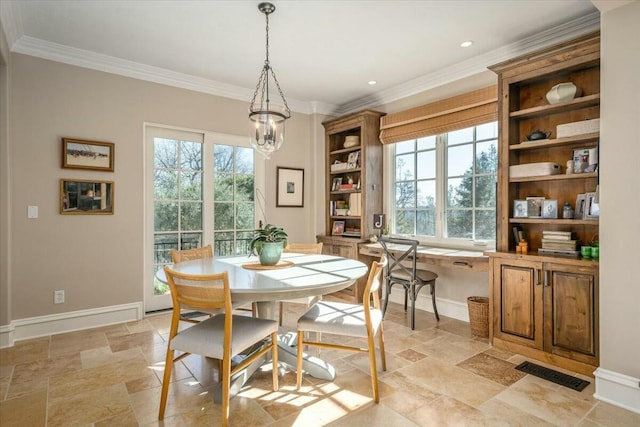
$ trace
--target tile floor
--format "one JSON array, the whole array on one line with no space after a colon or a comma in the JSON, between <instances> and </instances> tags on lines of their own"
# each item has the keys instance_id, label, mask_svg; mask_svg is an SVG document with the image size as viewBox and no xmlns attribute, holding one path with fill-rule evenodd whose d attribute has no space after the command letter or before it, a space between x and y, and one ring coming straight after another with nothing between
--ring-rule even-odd
<instances>
[{"instance_id":1,"label":"tile floor","mask_svg":"<svg viewBox=\"0 0 640 427\"><path fill-rule=\"evenodd\" d=\"M640 415L594 400L594 378L580 377L592 382L583 392L577 392L512 369L525 358L491 347L486 339L472 338L467 323L443 317L438 324L431 313L419 312L415 332L408 327L408 317L397 304L391 304L384 323L388 368L380 377L381 402L377 405L372 402L367 355L323 349L322 357L332 362L337 371L336 381L328 382L305 376L302 390L295 390L295 371L281 375L280 391L272 392L269 372L257 372L231 402L231 425L236 426L456 426L640 426ZM169 314L150 316L141 321L18 342L14 347L0 350L0 422L1 426L183 426L220 425L220 405L212 403L211 395L214 383L213 363L193 354L177 364L170 388L165 420L158 423L157 416L169 321ZM285 325L293 325L304 306L286 304ZM293 328L284 326L285 333Z\"/></svg>"}]
</instances>

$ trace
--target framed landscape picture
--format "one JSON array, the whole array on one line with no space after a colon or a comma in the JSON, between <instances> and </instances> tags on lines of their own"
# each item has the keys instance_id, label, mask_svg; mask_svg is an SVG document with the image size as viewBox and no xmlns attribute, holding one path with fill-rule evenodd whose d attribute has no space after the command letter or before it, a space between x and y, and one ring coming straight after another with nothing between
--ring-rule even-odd
<instances>
[{"instance_id":1,"label":"framed landscape picture","mask_svg":"<svg viewBox=\"0 0 640 427\"><path fill-rule=\"evenodd\" d=\"M89 141L67 138L62 138L62 168L75 169L85 169L114 172L114 155L115 147L114 143Z\"/></svg>"}]
</instances>

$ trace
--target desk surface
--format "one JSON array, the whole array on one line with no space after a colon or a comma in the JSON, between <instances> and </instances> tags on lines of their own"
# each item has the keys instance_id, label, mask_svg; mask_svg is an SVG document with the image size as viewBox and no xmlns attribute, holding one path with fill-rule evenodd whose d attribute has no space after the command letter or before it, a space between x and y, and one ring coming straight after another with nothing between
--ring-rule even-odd
<instances>
[{"instance_id":1,"label":"desk surface","mask_svg":"<svg viewBox=\"0 0 640 427\"><path fill-rule=\"evenodd\" d=\"M418 246L417 254L418 258L417 262L422 262L447 267L469 269L480 271L488 271L489 257L482 252L478 251L469 251L456 249L425 246ZM379 257L384 253L380 243L365 243L360 245L360 254ZM392 251L404 252L408 246L393 244L389 244L388 247Z\"/></svg>"},{"instance_id":2,"label":"desk surface","mask_svg":"<svg viewBox=\"0 0 640 427\"><path fill-rule=\"evenodd\" d=\"M367 274L368 268L365 264L357 260L328 255L307 255L291 253L283 253L282 259L294 262L292 267L268 270L253 270L242 267L243 264L257 261L256 257L239 256L235 257L217 257L186 261L173 265L172 268L182 273L197 274L211 274L227 271L229 275L230 290L234 301L269 301L299 298L336 292L349 286L357 279ZM161 269L155 274L159 280L166 282L165 272Z\"/></svg>"}]
</instances>

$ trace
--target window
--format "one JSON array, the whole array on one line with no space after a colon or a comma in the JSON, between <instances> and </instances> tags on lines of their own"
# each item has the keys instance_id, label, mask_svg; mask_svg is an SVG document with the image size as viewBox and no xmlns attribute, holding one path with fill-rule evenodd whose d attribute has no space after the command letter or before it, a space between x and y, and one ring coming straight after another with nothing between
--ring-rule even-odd
<instances>
[{"instance_id":1,"label":"window","mask_svg":"<svg viewBox=\"0 0 640 427\"><path fill-rule=\"evenodd\" d=\"M459 243L479 241L495 243L496 221L497 128L497 121L432 136L395 143L389 146L392 162L391 208L390 231L395 234L415 236L424 241Z\"/></svg>"},{"instance_id":2,"label":"window","mask_svg":"<svg viewBox=\"0 0 640 427\"><path fill-rule=\"evenodd\" d=\"M246 254L257 222L254 195L262 189L264 161L256 157L246 138L205 132L194 132L150 126L145 129L148 161L147 184L148 191L146 221L148 234L147 247L151 249L147 258L149 272L153 273L171 262L171 249L179 250L212 245L215 256ZM146 291L145 306L147 311L160 309L171 306L167 285L152 277L144 281L151 284Z\"/></svg>"}]
</instances>

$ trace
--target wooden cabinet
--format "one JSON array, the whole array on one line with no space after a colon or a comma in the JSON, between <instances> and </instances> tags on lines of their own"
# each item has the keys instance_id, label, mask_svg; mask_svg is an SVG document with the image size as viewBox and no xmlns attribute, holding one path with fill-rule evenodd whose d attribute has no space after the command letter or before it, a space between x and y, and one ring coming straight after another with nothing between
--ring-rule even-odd
<instances>
[{"instance_id":1,"label":"wooden cabinet","mask_svg":"<svg viewBox=\"0 0 640 427\"><path fill-rule=\"evenodd\" d=\"M494 345L590 375L598 364L598 265L594 262L589 264L575 260L566 260L549 257L529 257L513 254L495 254L490 260L490 272L493 320L492 333Z\"/></svg>"},{"instance_id":2,"label":"wooden cabinet","mask_svg":"<svg viewBox=\"0 0 640 427\"><path fill-rule=\"evenodd\" d=\"M359 254L358 245L366 240L373 232L373 214L382 212L382 145L379 139L380 118L384 113L369 110L358 112L323 122L325 129L325 220L326 228L324 236L318 236L318 241L323 242L323 253L358 259L370 265L370 258ZM342 296L360 303L367 278L363 277L353 286L341 293Z\"/></svg>"},{"instance_id":3,"label":"wooden cabinet","mask_svg":"<svg viewBox=\"0 0 640 427\"><path fill-rule=\"evenodd\" d=\"M598 218L562 218L562 206L567 202L575 209L577 195L595 191L598 183L598 168L588 172L565 174L567 161L573 159L575 150L598 148L599 131L557 137L557 125L599 119L600 89L600 33L594 33L490 67L498 76L499 142L499 159L497 193L497 231L496 252L490 253L491 321L490 335L493 345L590 375L598 364L598 262L579 258L554 257L541 252L543 231L569 232L578 249L599 234ZM521 216L514 213L514 202L528 197L540 197L557 201L558 218ZM561 166L561 175L530 176L512 173L514 166L550 161ZM556 84L573 82L580 92L573 100L551 104L545 96ZM528 242L528 254L514 254L517 244L514 234L514 225L523 230ZM537 130L551 133L546 140L528 141L526 136Z\"/></svg>"},{"instance_id":4,"label":"wooden cabinet","mask_svg":"<svg viewBox=\"0 0 640 427\"><path fill-rule=\"evenodd\" d=\"M565 174L567 161L573 158L574 150L598 148L599 131L557 138L557 125L599 118L600 88L600 55L599 32L566 43L489 67L498 74L499 110L499 127L498 214L497 240L496 247L498 251L514 251L516 244L512 230L514 225L520 226L527 235L529 253L541 248L542 231L570 231L574 240L586 243L598 234L598 219L562 219L562 207L566 201L575 209L578 194L594 192L598 183L597 169L592 172ZM544 218L518 217L514 213L514 200L526 200L527 197L541 197L557 201L558 218ZM514 177L510 175L510 167L537 162L550 162L560 165L562 173L558 175ZM573 100L550 105L545 95L553 86L564 82L573 82L581 94ZM526 136L536 130L550 132L549 138L541 141L528 141Z\"/></svg>"}]
</instances>

